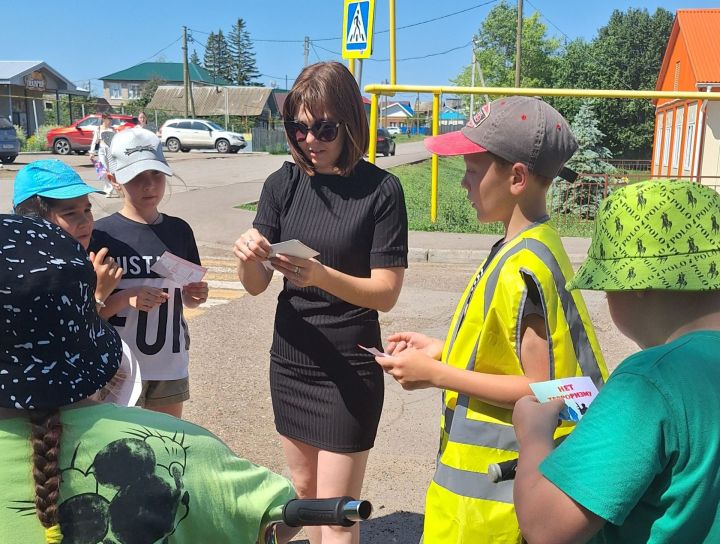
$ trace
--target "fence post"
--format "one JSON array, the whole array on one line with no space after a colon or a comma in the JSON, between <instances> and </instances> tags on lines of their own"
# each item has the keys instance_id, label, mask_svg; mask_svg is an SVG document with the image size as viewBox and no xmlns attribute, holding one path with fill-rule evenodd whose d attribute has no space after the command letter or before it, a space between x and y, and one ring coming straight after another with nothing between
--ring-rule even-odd
<instances>
[{"instance_id":1,"label":"fence post","mask_svg":"<svg viewBox=\"0 0 720 544\"><path fill-rule=\"evenodd\" d=\"M607 174L608 173L604 174L604 184L603 199L607 198L608 194L609 179L609 175Z\"/></svg>"}]
</instances>

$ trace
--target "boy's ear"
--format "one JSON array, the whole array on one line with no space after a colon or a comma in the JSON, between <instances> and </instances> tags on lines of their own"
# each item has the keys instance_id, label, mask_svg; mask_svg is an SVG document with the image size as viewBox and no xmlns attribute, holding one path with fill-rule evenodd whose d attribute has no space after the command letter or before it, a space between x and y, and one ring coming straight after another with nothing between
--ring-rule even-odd
<instances>
[{"instance_id":1,"label":"boy's ear","mask_svg":"<svg viewBox=\"0 0 720 544\"><path fill-rule=\"evenodd\" d=\"M518 162L513 164L510 171L511 181L511 192L516 195L518 195L525 191L530 180L530 173L528 167L523 163Z\"/></svg>"}]
</instances>

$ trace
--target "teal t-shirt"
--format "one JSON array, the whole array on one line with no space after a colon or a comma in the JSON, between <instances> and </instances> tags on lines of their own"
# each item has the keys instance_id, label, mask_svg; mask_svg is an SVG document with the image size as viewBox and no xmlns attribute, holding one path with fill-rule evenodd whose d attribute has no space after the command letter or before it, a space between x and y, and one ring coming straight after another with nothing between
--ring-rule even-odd
<instances>
[{"instance_id":1,"label":"teal t-shirt","mask_svg":"<svg viewBox=\"0 0 720 544\"><path fill-rule=\"evenodd\" d=\"M542 474L576 502L608 521L592 542L635 543L720 543L720 331L701 331L687 334L670 343L642 351L626 359L614 372L575 430L539 467Z\"/></svg>"},{"instance_id":2,"label":"teal t-shirt","mask_svg":"<svg viewBox=\"0 0 720 544\"><path fill-rule=\"evenodd\" d=\"M269 509L283 504L296 496L292 487L286 479L236 456L219 439L203 428L160 413L108 404L62 410L63 431L59 464L62 471L59 509L64 544L110 542L122 544L134 542L179 544L216 543L254 544ZM29 420L25 417L0 420L0 542L7 544L44 544L44 530L36 516L30 458Z\"/></svg>"}]
</instances>

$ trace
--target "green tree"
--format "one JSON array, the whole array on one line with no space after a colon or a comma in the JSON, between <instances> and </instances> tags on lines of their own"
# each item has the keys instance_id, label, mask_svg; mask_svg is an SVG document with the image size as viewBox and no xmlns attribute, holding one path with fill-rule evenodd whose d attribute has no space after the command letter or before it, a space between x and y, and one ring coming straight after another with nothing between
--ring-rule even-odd
<instances>
[{"instance_id":1,"label":"green tree","mask_svg":"<svg viewBox=\"0 0 720 544\"><path fill-rule=\"evenodd\" d=\"M246 86L256 84L255 79L260 75L257 69L253 47L249 32L243 19L239 18L232 28L228 36L228 45L232 62L230 80L237 85Z\"/></svg>"},{"instance_id":2,"label":"green tree","mask_svg":"<svg viewBox=\"0 0 720 544\"><path fill-rule=\"evenodd\" d=\"M216 35L216 42L217 64L216 75L217 75L227 80L232 81L232 68L233 62L228 43L221 28Z\"/></svg>"},{"instance_id":3,"label":"green tree","mask_svg":"<svg viewBox=\"0 0 720 544\"><path fill-rule=\"evenodd\" d=\"M200 60L195 49L193 49L189 61L191 64L200 65Z\"/></svg>"},{"instance_id":4,"label":"green tree","mask_svg":"<svg viewBox=\"0 0 720 544\"><path fill-rule=\"evenodd\" d=\"M572 129L578 143L578 149L570 160L565 165L580 175L574 184L561 179L556 179L552 187L551 206L553 213L573 213L587 219L593 219L601 202L606 195L607 188L605 175L615 173L615 168L607 161L612 158L612 153L602 144L605 137L599 126L599 122L595 112L596 101L585 99L582 103L572 122Z\"/></svg>"},{"instance_id":5,"label":"green tree","mask_svg":"<svg viewBox=\"0 0 720 544\"><path fill-rule=\"evenodd\" d=\"M217 77L218 73L218 48L217 39L215 33L211 31L207 39L203 61L203 66L212 74Z\"/></svg>"},{"instance_id":6,"label":"green tree","mask_svg":"<svg viewBox=\"0 0 720 544\"><path fill-rule=\"evenodd\" d=\"M571 42L558 64L556 71L556 85L560 87L612 89L627 90L654 89L673 22L673 14L659 7L652 16L644 9L629 8L626 12L615 10L606 26L600 28L597 35L589 45L581 41ZM607 144L615 156L625 158L649 158L651 151L655 108L651 101L618 99L603 101L597 113L601 129L607 134ZM558 101L559 109L566 115L574 115L579 105L568 100Z\"/></svg>"},{"instance_id":7,"label":"green tree","mask_svg":"<svg viewBox=\"0 0 720 544\"><path fill-rule=\"evenodd\" d=\"M490 11L474 37L476 45L476 56L487 86L506 87L514 86L516 36L517 22L517 8L509 6L504 0ZM540 22L539 14L537 12L523 18L521 69L522 78L521 83L523 87L541 87L552 86L552 75L560 45L559 40L548 36L546 26ZM471 66L467 66L452 82L457 85L471 86ZM467 97L464 102L470 102Z\"/></svg>"}]
</instances>

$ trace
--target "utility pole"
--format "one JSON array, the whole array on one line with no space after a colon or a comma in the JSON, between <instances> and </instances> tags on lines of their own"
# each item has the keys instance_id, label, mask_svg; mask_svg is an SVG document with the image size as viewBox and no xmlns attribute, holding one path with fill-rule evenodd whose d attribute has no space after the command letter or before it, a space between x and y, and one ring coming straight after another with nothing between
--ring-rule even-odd
<instances>
[{"instance_id":1,"label":"utility pole","mask_svg":"<svg viewBox=\"0 0 720 544\"><path fill-rule=\"evenodd\" d=\"M304 67L308 66L309 55L310 45L310 38L307 36L305 36L304 45Z\"/></svg>"},{"instance_id":2,"label":"utility pole","mask_svg":"<svg viewBox=\"0 0 720 544\"><path fill-rule=\"evenodd\" d=\"M473 38L472 42L471 75L471 87L475 87L476 55L475 45L475 41ZM474 94L470 94L470 102L469 119L473 120L474 110Z\"/></svg>"},{"instance_id":3,"label":"utility pole","mask_svg":"<svg viewBox=\"0 0 720 544\"><path fill-rule=\"evenodd\" d=\"M518 13L517 21L516 42L515 74L515 87L521 87L521 65L522 37L523 15L523 0L518 0L518 5L517 9Z\"/></svg>"},{"instance_id":4,"label":"utility pole","mask_svg":"<svg viewBox=\"0 0 720 544\"><path fill-rule=\"evenodd\" d=\"M183 57L183 80L185 103L185 117L187 118L189 115L189 77L187 47L187 27L183 25L183 39L182 43Z\"/></svg>"}]
</instances>

